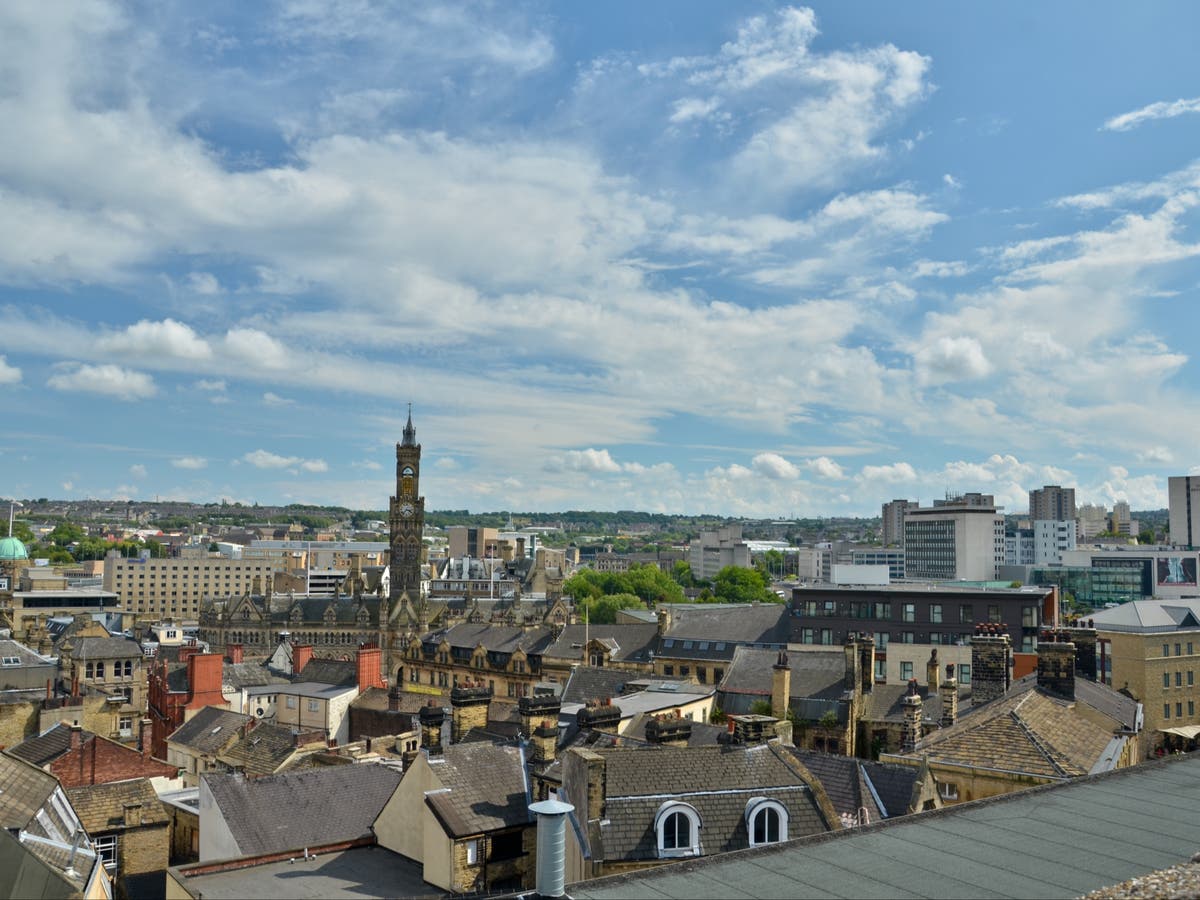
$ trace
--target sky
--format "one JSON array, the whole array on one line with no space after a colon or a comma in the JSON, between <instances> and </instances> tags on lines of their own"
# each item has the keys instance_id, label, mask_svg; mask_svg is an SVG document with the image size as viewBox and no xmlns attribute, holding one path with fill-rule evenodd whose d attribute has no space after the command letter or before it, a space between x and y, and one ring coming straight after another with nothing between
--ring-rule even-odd
<instances>
[{"instance_id":1,"label":"sky","mask_svg":"<svg viewBox=\"0 0 1200 900\"><path fill-rule=\"evenodd\" d=\"M0 497L322 504L382 510L395 489L394 454L410 404L423 454L421 489L428 509L544 511L590 509L761 517L878 516L882 502L979 490L1021 513L1031 487L1075 486L1078 503L1164 508L1168 476L1200 471L1200 381L1193 349L1199 328L1200 5L1178 2L772 4L759 2L443 3L310 0L43 4L18 0L0 5Z\"/></svg>"}]
</instances>

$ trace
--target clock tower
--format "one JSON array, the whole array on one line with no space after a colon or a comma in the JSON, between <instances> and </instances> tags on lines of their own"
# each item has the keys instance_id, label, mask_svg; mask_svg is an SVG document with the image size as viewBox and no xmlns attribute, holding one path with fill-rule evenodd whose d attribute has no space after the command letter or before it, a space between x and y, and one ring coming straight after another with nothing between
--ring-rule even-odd
<instances>
[{"instance_id":1,"label":"clock tower","mask_svg":"<svg viewBox=\"0 0 1200 900\"><path fill-rule=\"evenodd\" d=\"M413 605L420 597L423 541L424 499L418 494L421 445L416 442L410 403L407 423L404 429L402 441L396 445L396 494L391 497L389 515L390 541L390 580L389 599L391 607L395 610L398 602L411 613Z\"/></svg>"}]
</instances>

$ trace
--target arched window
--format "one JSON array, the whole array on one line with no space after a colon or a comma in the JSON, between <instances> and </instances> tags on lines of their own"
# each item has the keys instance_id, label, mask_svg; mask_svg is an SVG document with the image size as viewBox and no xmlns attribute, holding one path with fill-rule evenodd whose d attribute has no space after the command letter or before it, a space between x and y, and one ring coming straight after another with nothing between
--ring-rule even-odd
<instances>
[{"instance_id":1,"label":"arched window","mask_svg":"<svg viewBox=\"0 0 1200 900\"><path fill-rule=\"evenodd\" d=\"M659 858L670 858L700 855L700 818L695 809L689 805L674 801L668 801L660 806L655 819L655 827Z\"/></svg>"},{"instance_id":2,"label":"arched window","mask_svg":"<svg viewBox=\"0 0 1200 900\"><path fill-rule=\"evenodd\" d=\"M788 840L788 815L786 809L777 801L762 797L753 797L747 803L745 814L747 829L751 846L780 842Z\"/></svg>"}]
</instances>

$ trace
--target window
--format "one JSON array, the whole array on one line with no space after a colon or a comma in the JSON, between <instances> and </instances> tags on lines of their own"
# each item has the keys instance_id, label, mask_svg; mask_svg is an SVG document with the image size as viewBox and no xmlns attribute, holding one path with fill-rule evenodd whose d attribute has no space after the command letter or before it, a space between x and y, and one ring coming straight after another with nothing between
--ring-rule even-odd
<instances>
[{"instance_id":1,"label":"window","mask_svg":"<svg viewBox=\"0 0 1200 900\"><path fill-rule=\"evenodd\" d=\"M93 846L107 871L111 876L116 873L118 865L117 847L118 843L118 835L97 836L93 841Z\"/></svg>"},{"instance_id":2,"label":"window","mask_svg":"<svg viewBox=\"0 0 1200 900\"><path fill-rule=\"evenodd\" d=\"M661 806L656 817L655 826L660 857L694 856L699 854L699 830L700 822L698 814L691 806L677 802L669 801Z\"/></svg>"},{"instance_id":3,"label":"window","mask_svg":"<svg viewBox=\"0 0 1200 900\"><path fill-rule=\"evenodd\" d=\"M6 667L15 666L19 666L21 661L19 657L15 657L5 656L0 660L0 664Z\"/></svg>"},{"instance_id":4,"label":"window","mask_svg":"<svg viewBox=\"0 0 1200 900\"><path fill-rule=\"evenodd\" d=\"M877 658L875 661L875 666L874 677L876 681L886 681L886 659Z\"/></svg>"},{"instance_id":5,"label":"window","mask_svg":"<svg viewBox=\"0 0 1200 900\"><path fill-rule=\"evenodd\" d=\"M1170 719L1170 703L1163 703L1163 719Z\"/></svg>"},{"instance_id":6,"label":"window","mask_svg":"<svg viewBox=\"0 0 1200 900\"><path fill-rule=\"evenodd\" d=\"M913 678L913 661L901 661L900 666L900 677L906 683Z\"/></svg>"},{"instance_id":7,"label":"window","mask_svg":"<svg viewBox=\"0 0 1200 900\"><path fill-rule=\"evenodd\" d=\"M118 729L121 737L128 737L132 736L133 720L132 716L120 716L118 720Z\"/></svg>"},{"instance_id":8,"label":"window","mask_svg":"<svg viewBox=\"0 0 1200 900\"><path fill-rule=\"evenodd\" d=\"M998 604L988 604L988 622L994 624L998 624L1001 622L1000 613L1000 608Z\"/></svg>"},{"instance_id":9,"label":"window","mask_svg":"<svg viewBox=\"0 0 1200 900\"><path fill-rule=\"evenodd\" d=\"M876 647L882 650L886 650L890 637L890 632L874 632L874 638Z\"/></svg>"},{"instance_id":10,"label":"window","mask_svg":"<svg viewBox=\"0 0 1200 900\"><path fill-rule=\"evenodd\" d=\"M957 667L959 672L958 681L961 684L969 684L971 681L971 665L967 664L961 664Z\"/></svg>"},{"instance_id":11,"label":"window","mask_svg":"<svg viewBox=\"0 0 1200 900\"><path fill-rule=\"evenodd\" d=\"M1174 656L1181 656L1181 644L1177 642L1174 645Z\"/></svg>"},{"instance_id":12,"label":"window","mask_svg":"<svg viewBox=\"0 0 1200 900\"><path fill-rule=\"evenodd\" d=\"M832 630L827 628L822 628L820 634L820 643L824 645L830 645L833 643L832 636Z\"/></svg>"},{"instance_id":13,"label":"window","mask_svg":"<svg viewBox=\"0 0 1200 900\"><path fill-rule=\"evenodd\" d=\"M320 707L319 701L315 699L308 699L308 711L314 713L318 712Z\"/></svg>"},{"instance_id":14,"label":"window","mask_svg":"<svg viewBox=\"0 0 1200 900\"><path fill-rule=\"evenodd\" d=\"M942 613L942 604L931 604L929 607L929 621L932 623L939 624L943 622Z\"/></svg>"},{"instance_id":15,"label":"window","mask_svg":"<svg viewBox=\"0 0 1200 900\"><path fill-rule=\"evenodd\" d=\"M472 839L465 842L466 854L466 863L469 865L476 865L479 861L479 839Z\"/></svg>"},{"instance_id":16,"label":"window","mask_svg":"<svg viewBox=\"0 0 1200 900\"><path fill-rule=\"evenodd\" d=\"M1188 655L1192 655L1194 653L1193 646L1193 642L1188 641L1187 644L1187 651Z\"/></svg>"},{"instance_id":17,"label":"window","mask_svg":"<svg viewBox=\"0 0 1200 900\"><path fill-rule=\"evenodd\" d=\"M1195 714L1195 704L1193 700L1188 700L1188 713L1189 717L1193 717Z\"/></svg>"},{"instance_id":18,"label":"window","mask_svg":"<svg viewBox=\"0 0 1200 900\"><path fill-rule=\"evenodd\" d=\"M1182 671L1175 671L1175 686L1178 687L1182 686Z\"/></svg>"},{"instance_id":19,"label":"window","mask_svg":"<svg viewBox=\"0 0 1200 900\"><path fill-rule=\"evenodd\" d=\"M940 797L944 800L957 801L959 796L957 785L949 782L943 782L938 785L938 790Z\"/></svg>"},{"instance_id":20,"label":"window","mask_svg":"<svg viewBox=\"0 0 1200 900\"><path fill-rule=\"evenodd\" d=\"M972 604L960 604L959 611L959 623L969 625L974 623L973 607Z\"/></svg>"},{"instance_id":21,"label":"window","mask_svg":"<svg viewBox=\"0 0 1200 900\"><path fill-rule=\"evenodd\" d=\"M1187 670L1187 686L1194 686L1194 670Z\"/></svg>"},{"instance_id":22,"label":"window","mask_svg":"<svg viewBox=\"0 0 1200 900\"><path fill-rule=\"evenodd\" d=\"M94 664L91 662L87 662L85 669L85 677L89 679L93 678L95 673L94 670Z\"/></svg>"},{"instance_id":23,"label":"window","mask_svg":"<svg viewBox=\"0 0 1200 900\"><path fill-rule=\"evenodd\" d=\"M1170 677L1168 672L1164 672L1162 676L1163 688L1169 688L1169 677Z\"/></svg>"},{"instance_id":24,"label":"window","mask_svg":"<svg viewBox=\"0 0 1200 900\"><path fill-rule=\"evenodd\" d=\"M910 631L906 631L901 633L901 639L902 643L911 644L915 642L915 633Z\"/></svg>"},{"instance_id":25,"label":"window","mask_svg":"<svg viewBox=\"0 0 1200 900\"><path fill-rule=\"evenodd\" d=\"M664 665L663 670L663 674L667 676L674 676L674 665Z\"/></svg>"},{"instance_id":26,"label":"window","mask_svg":"<svg viewBox=\"0 0 1200 900\"><path fill-rule=\"evenodd\" d=\"M805 627L801 629L801 643L808 644L814 644L814 629Z\"/></svg>"},{"instance_id":27,"label":"window","mask_svg":"<svg viewBox=\"0 0 1200 900\"><path fill-rule=\"evenodd\" d=\"M1169 644L1165 643L1162 646L1162 656L1164 657L1169 656L1169 651L1170 649Z\"/></svg>"},{"instance_id":28,"label":"window","mask_svg":"<svg viewBox=\"0 0 1200 900\"><path fill-rule=\"evenodd\" d=\"M787 813L785 808L777 802L766 798L756 797L748 801L745 814L751 846L778 842L787 840Z\"/></svg>"},{"instance_id":29,"label":"window","mask_svg":"<svg viewBox=\"0 0 1200 900\"><path fill-rule=\"evenodd\" d=\"M1183 716L1182 707L1182 702L1176 702L1175 707L1175 716L1178 718Z\"/></svg>"},{"instance_id":30,"label":"window","mask_svg":"<svg viewBox=\"0 0 1200 900\"><path fill-rule=\"evenodd\" d=\"M286 697L286 708L291 709L296 709L296 697L290 695Z\"/></svg>"},{"instance_id":31,"label":"window","mask_svg":"<svg viewBox=\"0 0 1200 900\"><path fill-rule=\"evenodd\" d=\"M916 622L915 607L915 603L904 603L902 609L903 622Z\"/></svg>"},{"instance_id":32,"label":"window","mask_svg":"<svg viewBox=\"0 0 1200 900\"><path fill-rule=\"evenodd\" d=\"M126 660L124 663L124 677L132 677L133 671L133 665L132 660Z\"/></svg>"},{"instance_id":33,"label":"window","mask_svg":"<svg viewBox=\"0 0 1200 900\"><path fill-rule=\"evenodd\" d=\"M1037 607L1033 605L1027 605L1022 607L1022 628L1036 628L1038 624L1037 619Z\"/></svg>"}]
</instances>

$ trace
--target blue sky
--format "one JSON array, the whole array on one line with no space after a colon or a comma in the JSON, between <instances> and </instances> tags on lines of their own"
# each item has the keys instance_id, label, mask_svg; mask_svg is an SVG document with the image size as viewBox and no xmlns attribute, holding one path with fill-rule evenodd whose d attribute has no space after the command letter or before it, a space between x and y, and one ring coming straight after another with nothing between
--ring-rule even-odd
<instances>
[{"instance_id":1,"label":"blue sky","mask_svg":"<svg viewBox=\"0 0 1200 900\"><path fill-rule=\"evenodd\" d=\"M393 488L394 450L410 400L424 455L422 489L430 508L545 510L588 508L759 516L876 515L882 501L978 490L1021 512L1031 487L1075 485L1079 502L1165 507L1166 476L1199 470L1200 404L1196 364L1200 181L1200 7L1183 3L768 4L764 3L436 4L317 0L255 4L98 3L0 5L0 387L5 397L0 496L324 503L382 509Z\"/></svg>"}]
</instances>

